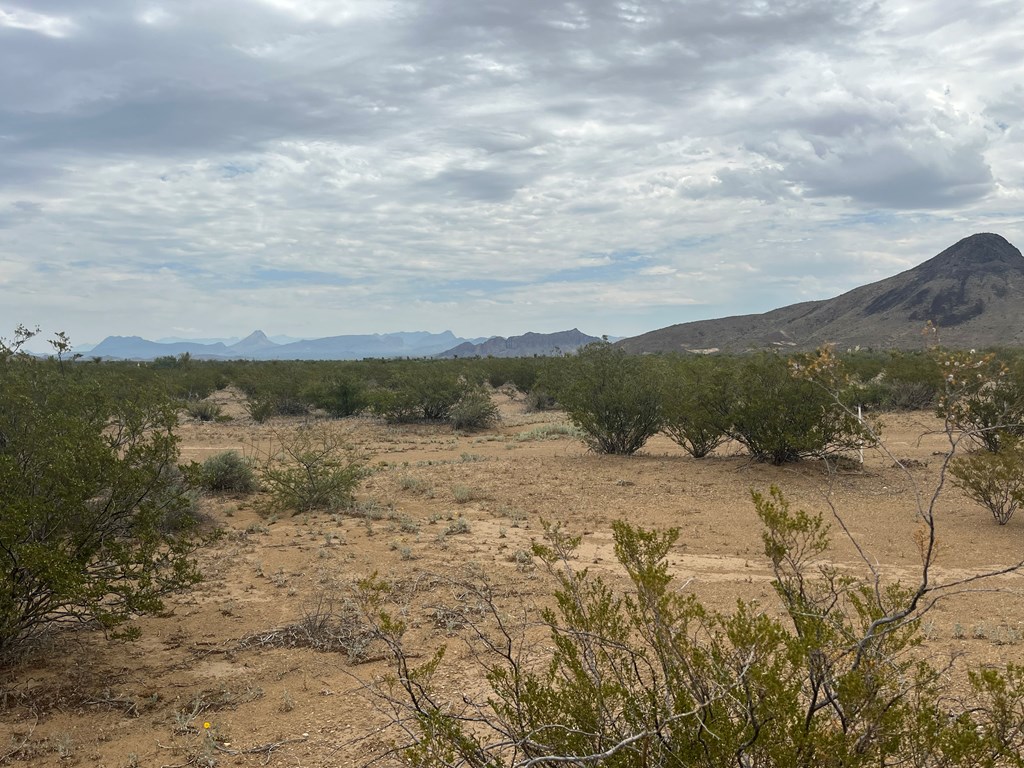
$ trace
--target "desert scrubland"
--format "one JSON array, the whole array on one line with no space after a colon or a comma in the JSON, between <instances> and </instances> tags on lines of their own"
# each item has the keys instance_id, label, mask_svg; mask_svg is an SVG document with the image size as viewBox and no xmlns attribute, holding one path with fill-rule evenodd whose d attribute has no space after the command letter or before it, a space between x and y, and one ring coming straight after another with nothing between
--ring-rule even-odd
<instances>
[{"instance_id":1,"label":"desert scrubland","mask_svg":"<svg viewBox=\"0 0 1024 768\"><path fill-rule=\"evenodd\" d=\"M530 543L543 538L542 519L583 537L577 563L624 585L612 548L611 522L622 519L649 528L679 527L681 534L668 559L679 587L726 611L736 599L755 600L767 613L780 614L750 492L777 484L795 505L831 516L830 502L885 579L917 579L921 559L914 533L921 528L914 493L933 490L947 445L941 422L930 411L884 415L885 442L892 455L866 450L863 469L852 462L830 470L822 460L778 466L753 462L731 442L703 460L692 459L661 435L633 457L595 455L572 434L562 412L527 413L521 395L493 393L503 419L496 428L461 435L442 425L392 425L367 416L325 422L363 455L370 470L350 510L267 516L257 495L208 495L201 502L207 525L223 534L196 552L204 581L167 601L164 613L135 619L142 638L132 643L110 643L96 630L63 631L4 673L0 728L4 732L0 757L14 765L172 766L206 764L296 766L401 765L399 757L385 755L404 736L393 724L393 712L374 690L394 666L345 606L357 580L375 573L395 586L408 626L405 644L417 659L447 645L437 688L453 698L481 688L481 672L469 641L480 607L459 580L484 575L497 587L503 604L534 616L538 606L551 604L552 581L530 554ZM1019 599L1020 574L989 582L989 589L940 601L922 622L923 654L935 660L959 656L950 678L958 681L966 670L1024 660L1024 603ZM950 486L937 505L939 551L934 575L947 579L1012 563L1021 556L1020 519L998 527L987 513ZM185 421L180 427L182 461L201 461L218 451L260 452L300 426L301 417L276 417L260 425L248 417L239 391L228 388L213 395L231 421ZM294 627L332 610L345 630L318 651ZM836 535L830 558L841 568L861 573L865 565L844 537ZM546 633L533 627L530 651L542 657L551 650Z\"/></svg>"}]
</instances>

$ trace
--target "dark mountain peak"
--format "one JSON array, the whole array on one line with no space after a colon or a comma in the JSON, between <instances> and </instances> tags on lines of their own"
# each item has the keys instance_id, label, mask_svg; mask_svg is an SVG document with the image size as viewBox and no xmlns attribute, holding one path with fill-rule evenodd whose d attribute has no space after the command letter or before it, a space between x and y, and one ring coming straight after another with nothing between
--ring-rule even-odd
<instances>
[{"instance_id":1,"label":"dark mountain peak","mask_svg":"<svg viewBox=\"0 0 1024 768\"><path fill-rule=\"evenodd\" d=\"M877 285L888 287L864 304L862 314L868 316L895 312L904 314L909 321L923 323L931 322L942 327L957 326L982 315L993 300L1005 297L1008 287L1024 278L1024 257L1018 249L998 234L980 233L963 239L917 267Z\"/></svg>"},{"instance_id":2,"label":"dark mountain peak","mask_svg":"<svg viewBox=\"0 0 1024 768\"><path fill-rule=\"evenodd\" d=\"M964 238L916 268L928 277L954 277L961 278L989 271L1002 272L1009 268L1024 272L1024 255L1002 236L992 233L980 233Z\"/></svg>"}]
</instances>

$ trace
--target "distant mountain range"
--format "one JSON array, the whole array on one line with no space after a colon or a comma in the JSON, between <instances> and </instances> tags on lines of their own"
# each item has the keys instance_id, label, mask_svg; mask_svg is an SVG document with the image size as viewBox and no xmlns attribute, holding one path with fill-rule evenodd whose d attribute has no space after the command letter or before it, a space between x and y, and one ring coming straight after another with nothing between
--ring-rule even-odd
<instances>
[{"instance_id":1,"label":"distant mountain range","mask_svg":"<svg viewBox=\"0 0 1024 768\"><path fill-rule=\"evenodd\" d=\"M985 233L969 236L916 267L889 278L854 289L832 299L794 304L764 313L682 323L616 342L630 352L738 352L767 348L806 350L831 342L842 348L860 347L913 349L936 343L952 347L1024 346L1024 255L998 234ZM158 342L135 337L110 336L94 347L79 350L91 356L112 359L148 360L187 353L198 359L309 360L416 357L522 357L567 354L599 339L574 329L550 334L528 333L519 336L464 339L448 331L442 333L414 332L338 336L278 343L259 330L238 341L169 339Z\"/></svg>"},{"instance_id":2,"label":"distant mountain range","mask_svg":"<svg viewBox=\"0 0 1024 768\"><path fill-rule=\"evenodd\" d=\"M1024 255L1000 235L986 233L969 236L916 267L881 281L865 285L832 299L794 304L761 314L740 316L678 324L618 342L629 352L642 353L675 351L708 352L713 351L736 352L770 347L798 350L812 349L825 343L836 343L841 349L856 347L919 349L932 342L952 347L1024 346Z\"/></svg>"},{"instance_id":3,"label":"distant mountain range","mask_svg":"<svg viewBox=\"0 0 1024 768\"><path fill-rule=\"evenodd\" d=\"M257 330L244 339L228 344L223 341L188 341L184 340L152 341L137 337L110 336L90 349L82 351L92 357L128 360L152 360L159 357L187 354L199 360L236 359L263 360L354 360L366 358L499 356L528 356L567 353L598 339L574 330L551 334L528 333L522 336L505 339L500 337L467 339L458 337L449 331L438 334L426 332L405 332L385 334L345 335L283 343L275 343L262 331Z\"/></svg>"}]
</instances>

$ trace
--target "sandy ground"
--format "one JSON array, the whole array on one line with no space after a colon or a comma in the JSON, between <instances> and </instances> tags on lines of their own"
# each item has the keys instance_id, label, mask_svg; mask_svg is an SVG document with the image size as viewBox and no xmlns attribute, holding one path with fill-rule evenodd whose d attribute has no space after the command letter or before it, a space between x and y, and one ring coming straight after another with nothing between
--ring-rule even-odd
<instances>
[{"instance_id":1,"label":"sandy ground","mask_svg":"<svg viewBox=\"0 0 1024 768\"><path fill-rule=\"evenodd\" d=\"M695 461L664 437L653 439L641 454L631 458L595 456L571 435L557 433L563 414L527 414L520 403L495 394L505 417L498 429L460 436L441 426L390 426L363 417L329 423L365 454L373 473L360 485L358 514L316 514L274 518L259 514L259 496L203 499L203 508L224 536L198 554L206 580L189 593L170 598L164 615L137 620L143 639L131 644L110 644L93 630L58 633L47 646L0 676L0 764L36 766L349 766L402 764L387 754L397 738L384 703L368 691L391 670L377 647L361 647L356 623L346 651L288 647L284 630L328 603L343 607L356 580L375 573L396 586L408 625L407 646L422 658L448 645L440 688L453 694L479 684L464 626L481 606L451 582L476 571L493 581L508 609L530 609L549 600L552 582L530 562L527 552L547 519L583 536L578 562L619 579L612 549L611 522L620 518L648 527L681 529L670 563L682 582L710 605L725 609L739 597L758 600L764 611L779 612L749 491L779 485L795 505L829 514L830 501L886 578L914 579L918 567L916 494L931 494L947 443L928 413L885 415L884 438L892 455L911 466L903 472L891 458L870 450L862 470L853 465L831 476L819 461L781 467L752 464L734 445L705 460ZM1019 595L1023 577L1014 574L989 584L999 588L939 602L924 622L925 652L936 655L963 654L959 669L1024 660L1024 605ZM937 504L941 553L936 574L947 580L1024 558L1023 517L1002 527L950 486ZM251 423L233 393L220 393L230 422L182 424L182 458L200 460L218 451L234 448L249 455L267 450L298 422ZM840 566L863 570L854 549L837 535L832 557ZM543 654L545 639L540 634L534 647Z\"/></svg>"}]
</instances>

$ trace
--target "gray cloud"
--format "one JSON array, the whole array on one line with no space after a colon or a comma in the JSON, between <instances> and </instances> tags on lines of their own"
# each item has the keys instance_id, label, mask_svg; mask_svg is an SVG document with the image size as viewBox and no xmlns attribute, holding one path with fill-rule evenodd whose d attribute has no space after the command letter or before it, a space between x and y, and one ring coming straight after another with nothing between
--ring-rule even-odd
<instances>
[{"instance_id":1,"label":"gray cloud","mask_svg":"<svg viewBox=\"0 0 1024 768\"><path fill-rule=\"evenodd\" d=\"M836 292L910 266L972 231L993 230L1021 239L1024 168L1020 162L1023 18L1015 1L978 2L968 15L928 0L836 3L824 0L672 1L353 0L128 1L0 0L0 274L5 292L0 329L22 322L52 322L87 337L129 332L163 336L201 305L215 324L205 335L243 335L256 326L294 335L447 327L472 335L591 325L591 332L632 333L714 312L753 311ZM487 281L490 297L460 300L452 275Z\"/></svg>"}]
</instances>

